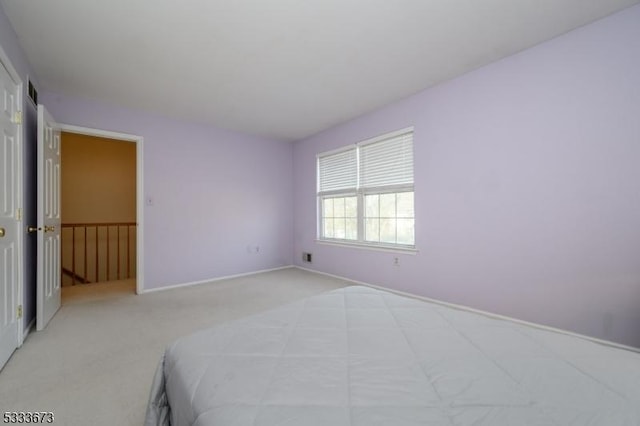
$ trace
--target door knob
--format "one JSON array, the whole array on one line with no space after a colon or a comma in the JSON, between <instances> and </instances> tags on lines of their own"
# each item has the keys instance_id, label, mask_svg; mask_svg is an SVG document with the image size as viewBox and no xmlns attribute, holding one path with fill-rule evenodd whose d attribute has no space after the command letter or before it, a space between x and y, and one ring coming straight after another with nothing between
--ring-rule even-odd
<instances>
[{"instance_id":1,"label":"door knob","mask_svg":"<svg viewBox=\"0 0 640 426\"><path fill-rule=\"evenodd\" d=\"M41 230L43 229L41 228L29 226L27 229L28 232L31 233Z\"/></svg>"},{"instance_id":2,"label":"door knob","mask_svg":"<svg viewBox=\"0 0 640 426\"><path fill-rule=\"evenodd\" d=\"M1 228L0 226L0 238L4 237L5 235L5 228Z\"/></svg>"}]
</instances>

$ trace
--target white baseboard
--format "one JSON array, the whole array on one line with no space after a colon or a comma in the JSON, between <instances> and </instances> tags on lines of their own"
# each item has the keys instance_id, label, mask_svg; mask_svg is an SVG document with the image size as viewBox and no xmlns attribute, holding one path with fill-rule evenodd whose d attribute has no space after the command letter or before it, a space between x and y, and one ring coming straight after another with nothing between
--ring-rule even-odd
<instances>
[{"instance_id":1,"label":"white baseboard","mask_svg":"<svg viewBox=\"0 0 640 426\"><path fill-rule=\"evenodd\" d=\"M150 289L144 289L140 294L144 294L180 288L204 284L223 280L236 278L243 277L269 272L280 270L293 268L295 266L293 265L284 266L275 268L260 270L244 273L224 276L208 279L171 285Z\"/></svg>"},{"instance_id":2,"label":"white baseboard","mask_svg":"<svg viewBox=\"0 0 640 426\"><path fill-rule=\"evenodd\" d=\"M633 347L618 343L553 327L522 320L473 308L466 306L442 301L380 286L371 284L332 274L294 265L295 268L318 274L323 275L353 283L390 292L396 294L417 299L423 300L452 308L466 311L502 320L510 321L516 323L571 336L591 341L600 344L626 350L640 353L640 348Z\"/></svg>"}]
</instances>

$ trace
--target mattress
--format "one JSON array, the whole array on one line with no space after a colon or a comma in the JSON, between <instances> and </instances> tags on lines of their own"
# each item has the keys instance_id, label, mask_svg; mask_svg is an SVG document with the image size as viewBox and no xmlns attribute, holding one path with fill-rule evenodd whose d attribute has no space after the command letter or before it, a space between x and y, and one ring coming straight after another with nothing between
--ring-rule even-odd
<instances>
[{"instance_id":1,"label":"mattress","mask_svg":"<svg viewBox=\"0 0 640 426\"><path fill-rule=\"evenodd\" d=\"M459 426L481 425L640 426L640 354L580 338L360 286L351 286L313 297L241 320L198 332L180 339L167 348L155 376L146 417L146 425L273 426L277 425L308 426L436 425Z\"/></svg>"}]
</instances>

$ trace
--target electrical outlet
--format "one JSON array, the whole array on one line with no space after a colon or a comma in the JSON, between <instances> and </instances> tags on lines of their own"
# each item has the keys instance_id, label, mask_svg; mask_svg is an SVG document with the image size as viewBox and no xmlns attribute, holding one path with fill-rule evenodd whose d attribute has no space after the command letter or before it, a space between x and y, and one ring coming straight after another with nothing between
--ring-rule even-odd
<instances>
[{"instance_id":1,"label":"electrical outlet","mask_svg":"<svg viewBox=\"0 0 640 426\"><path fill-rule=\"evenodd\" d=\"M394 257L394 258L393 262L394 266L399 266L399 264L400 266L399 259L398 257Z\"/></svg>"},{"instance_id":2,"label":"electrical outlet","mask_svg":"<svg viewBox=\"0 0 640 426\"><path fill-rule=\"evenodd\" d=\"M302 254L302 258L303 262L310 263L312 263L312 253L304 252Z\"/></svg>"}]
</instances>

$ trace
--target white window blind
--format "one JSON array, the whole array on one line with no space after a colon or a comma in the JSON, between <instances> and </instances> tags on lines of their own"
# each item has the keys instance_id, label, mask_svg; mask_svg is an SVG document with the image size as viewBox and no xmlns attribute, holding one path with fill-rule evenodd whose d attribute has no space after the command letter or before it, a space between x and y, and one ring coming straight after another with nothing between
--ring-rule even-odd
<instances>
[{"instance_id":1,"label":"white window blind","mask_svg":"<svg viewBox=\"0 0 640 426\"><path fill-rule=\"evenodd\" d=\"M319 181L318 190L320 194L326 193L332 191L351 190L355 190L357 185L357 159L356 148L354 148L339 152L318 157Z\"/></svg>"},{"instance_id":2,"label":"white window blind","mask_svg":"<svg viewBox=\"0 0 640 426\"><path fill-rule=\"evenodd\" d=\"M415 249L414 178L413 165L413 128L407 128L371 139L333 151L319 154L317 158L318 196L318 223L317 234L319 239L345 244L406 249Z\"/></svg>"},{"instance_id":3,"label":"white window blind","mask_svg":"<svg viewBox=\"0 0 640 426\"><path fill-rule=\"evenodd\" d=\"M359 186L362 188L370 188L394 185L413 185L413 133L409 132L379 141L359 146L360 166L360 179Z\"/></svg>"}]
</instances>

